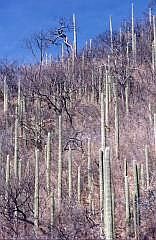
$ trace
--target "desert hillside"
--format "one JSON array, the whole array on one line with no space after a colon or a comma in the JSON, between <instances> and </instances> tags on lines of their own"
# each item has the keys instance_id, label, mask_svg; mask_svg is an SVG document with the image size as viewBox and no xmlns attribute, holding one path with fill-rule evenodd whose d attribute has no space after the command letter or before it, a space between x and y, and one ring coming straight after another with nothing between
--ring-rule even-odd
<instances>
[{"instance_id":1,"label":"desert hillside","mask_svg":"<svg viewBox=\"0 0 156 240\"><path fill-rule=\"evenodd\" d=\"M149 9L149 14L142 22L137 22L132 19L123 23L119 32L111 30L112 22L110 17L110 30L100 35L96 39L92 40L78 53L77 48L77 30L74 15L73 20L73 27L74 43L72 47L63 29L57 31L58 38L62 44L62 54L59 59L48 59L46 55L41 55L39 64L23 65L10 64L2 62L0 68L0 158L0 239L20 239L91 240L98 239L115 240L134 239L147 240L156 239L156 99L156 20ZM46 35L36 41L46 41ZM51 42L56 43L57 38Z\"/></svg>"}]
</instances>

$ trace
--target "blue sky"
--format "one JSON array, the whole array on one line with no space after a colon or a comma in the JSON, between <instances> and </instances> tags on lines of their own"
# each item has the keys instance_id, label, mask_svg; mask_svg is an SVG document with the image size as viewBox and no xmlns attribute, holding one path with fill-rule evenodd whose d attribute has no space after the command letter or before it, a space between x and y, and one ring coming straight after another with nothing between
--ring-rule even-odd
<instances>
[{"instance_id":1,"label":"blue sky","mask_svg":"<svg viewBox=\"0 0 156 240\"><path fill-rule=\"evenodd\" d=\"M72 14L75 13L79 30L78 35L78 41L79 47L83 46L86 40L90 38L93 38L100 33L104 32L108 27L109 16L112 15L114 28L119 28L121 20L130 17L131 13L131 1L127 0L57 0L0 0L0 58L7 58L11 60L17 60L21 62L27 62L32 61L32 57L30 52L23 47L23 40L28 37L35 32L57 26L58 21L59 17L64 17L68 18L72 17ZM134 0L135 12L136 18L141 17L142 13L147 8L148 0ZM51 50L53 55L56 50L55 48Z\"/></svg>"}]
</instances>

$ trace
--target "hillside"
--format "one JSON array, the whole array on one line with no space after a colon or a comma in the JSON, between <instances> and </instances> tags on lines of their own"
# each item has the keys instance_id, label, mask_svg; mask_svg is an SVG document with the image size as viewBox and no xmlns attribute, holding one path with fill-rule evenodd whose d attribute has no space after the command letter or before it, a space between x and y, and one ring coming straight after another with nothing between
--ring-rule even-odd
<instances>
[{"instance_id":1,"label":"hillside","mask_svg":"<svg viewBox=\"0 0 156 240\"><path fill-rule=\"evenodd\" d=\"M62 240L127 239L156 239L156 96L156 18L149 13L149 18L145 18L143 22L126 22L121 28L120 32L114 32L110 31L97 37L81 53L77 53L75 36L72 52L62 55L60 60L37 64L16 66L15 64L0 64L0 107L1 111L0 120L0 162L1 166L0 177L0 239L49 239ZM68 41L63 40L66 50ZM74 34L76 34L76 29L74 24Z\"/></svg>"}]
</instances>

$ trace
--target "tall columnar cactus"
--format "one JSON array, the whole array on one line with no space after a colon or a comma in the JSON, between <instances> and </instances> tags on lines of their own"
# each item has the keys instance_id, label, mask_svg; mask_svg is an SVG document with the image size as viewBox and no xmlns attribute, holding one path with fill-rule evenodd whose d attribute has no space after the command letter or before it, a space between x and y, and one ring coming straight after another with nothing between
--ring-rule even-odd
<instances>
[{"instance_id":1,"label":"tall columnar cactus","mask_svg":"<svg viewBox=\"0 0 156 240\"><path fill-rule=\"evenodd\" d=\"M80 205L81 201L81 166L78 166L77 177L77 188L78 202Z\"/></svg>"},{"instance_id":2,"label":"tall columnar cactus","mask_svg":"<svg viewBox=\"0 0 156 240\"><path fill-rule=\"evenodd\" d=\"M21 83L19 78L18 83L18 91L17 104L17 108L18 110L17 109L19 118L21 117Z\"/></svg>"},{"instance_id":3,"label":"tall columnar cactus","mask_svg":"<svg viewBox=\"0 0 156 240\"><path fill-rule=\"evenodd\" d=\"M148 190L150 182L149 173L149 158L148 147L146 144L145 149L145 156L146 170L146 186Z\"/></svg>"},{"instance_id":4,"label":"tall columnar cactus","mask_svg":"<svg viewBox=\"0 0 156 240\"><path fill-rule=\"evenodd\" d=\"M52 233L52 228L54 225L55 210L55 198L54 193L52 190L50 197L50 221L51 231Z\"/></svg>"},{"instance_id":5,"label":"tall columnar cactus","mask_svg":"<svg viewBox=\"0 0 156 240\"><path fill-rule=\"evenodd\" d=\"M91 191L92 177L92 173L91 158L91 140L92 139L88 138L88 187L89 193Z\"/></svg>"},{"instance_id":6,"label":"tall columnar cactus","mask_svg":"<svg viewBox=\"0 0 156 240\"><path fill-rule=\"evenodd\" d=\"M130 228L129 230L130 224L130 200L129 185L128 177L129 176L125 175L125 208L126 212L125 210L126 214L126 229L128 235Z\"/></svg>"},{"instance_id":7,"label":"tall columnar cactus","mask_svg":"<svg viewBox=\"0 0 156 240\"><path fill-rule=\"evenodd\" d=\"M6 166L5 181L6 182L5 195L6 202L8 202L8 192L9 188L10 174L10 160L9 155L7 155Z\"/></svg>"},{"instance_id":8,"label":"tall columnar cactus","mask_svg":"<svg viewBox=\"0 0 156 240\"><path fill-rule=\"evenodd\" d=\"M132 33L131 31L132 37L132 46L133 60L134 64L136 61L136 42L134 28L134 5L132 2L132 31L131 29Z\"/></svg>"},{"instance_id":9,"label":"tall columnar cactus","mask_svg":"<svg viewBox=\"0 0 156 240\"><path fill-rule=\"evenodd\" d=\"M93 188L91 187L93 187L92 183L93 185L92 178L92 170L91 155L91 140L92 139L88 138L88 190L89 194L88 198L89 202L89 208L91 211L92 207L92 192Z\"/></svg>"},{"instance_id":10,"label":"tall columnar cactus","mask_svg":"<svg viewBox=\"0 0 156 240\"><path fill-rule=\"evenodd\" d=\"M89 208L93 215L94 215L95 211L95 206L94 193L94 182L93 173L92 175L92 182L91 180L92 184L91 185L90 198Z\"/></svg>"},{"instance_id":11,"label":"tall columnar cactus","mask_svg":"<svg viewBox=\"0 0 156 240\"><path fill-rule=\"evenodd\" d=\"M113 216L112 199L112 184L111 173L110 156L110 148L108 147L105 148L104 163L104 229L106 230L104 230L106 238L106 240L112 240L114 239L114 235L113 228L114 228L113 223Z\"/></svg>"},{"instance_id":12,"label":"tall columnar cactus","mask_svg":"<svg viewBox=\"0 0 156 240\"><path fill-rule=\"evenodd\" d=\"M109 102L109 106L111 102L112 88L112 79L110 73L108 76L108 92L109 98L108 96ZM108 70L109 72L111 71L109 70Z\"/></svg>"},{"instance_id":13,"label":"tall columnar cactus","mask_svg":"<svg viewBox=\"0 0 156 240\"><path fill-rule=\"evenodd\" d=\"M76 21L75 14L73 14L73 32L74 34L73 38L74 36L73 48L74 58L77 57L77 33L76 29L77 31L76 26Z\"/></svg>"},{"instance_id":14,"label":"tall columnar cactus","mask_svg":"<svg viewBox=\"0 0 156 240\"><path fill-rule=\"evenodd\" d=\"M92 82L91 87L92 85L91 94L91 102L94 103L95 99L95 92L94 79L94 72L92 69L91 74L92 77L91 78Z\"/></svg>"},{"instance_id":15,"label":"tall columnar cactus","mask_svg":"<svg viewBox=\"0 0 156 240\"><path fill-rule=\"evenodd\" d=\"M104 149L106 146L106 137L105 122L105 110L104 99L104 95L102 91L101 96L101 149Z\"/></svg>"},{"instance_id":16,"label":"tall columnar cactus","mask_svg":"<svg viewBox=\"0 0 156 240\"><path fill-rule=\"evenodd\" d=\"M134 235L136 240L138 239L138 229L137 216L138 212L137 214L137 209L136 196L134 192L133 195L133 221L134 231Z\"/></svg>"},{"instance_id":17,"label":"tall columnar cactus","mask_svg":"<svg viewBox=\"0 0 156 240\"><path fill-rule=\"evenodd\" d=\"M84 71L85 67L84 69L85 65L85 53L83 50L81 61L81 78L83 82L84 78ZM82 89L82 84L81 87L81 92L83 88Z\"/></svg>"},{"instance_id":18,"label":"tall columnar cactus","mask_svg":"<svg viewBox=\"0 0 156 240\"><path fill-rule=\"evenodd\" d=\"M150 102L148 106L149 114L149 121L151 125L153 124L152 115L152 111L151 104Z\"/></svg>"},{"instance_id":19,"label":"tall columnar cactus","mask_svg":"<svg viewBox=\"0 0 156 240\"><path fill-rule=\"evenodd\" d=\"M69 193L68 191L69 195L69 201L71 199L72 195L72 153L70 145L69 145L68 160L68 189Z\"/></svg>"},{"instance_id":20,"label":"tall columnar cactus","mask_svg":"<svg viewBox=\"0 0 156 240\"><path fill-rule=\"evenodd\" d=\"M100 102L100 95L102 91L102 74L103 76L102 71L102 67L99 68L99 72L98 85L99 99Z\"/></svg>"},{"instance_id":21,"label":"tall columnar cactus","mask_svg":"<svg viewBox=\"0 0 156 240\"><path fill-rule=\"evenodd\" d=\"M153 70L155 70L156 64L156 27L155 20L155 16L153 16L153 38L154 38L152 46L152 64Z\"/></svg>"},{"instance_id":22,"label":"tall columnar cactus","mask_svg":"<svg viewBox=\"0 0 156 240\"><path fill-rule=\"evenodd\" d=\"M37 149L35 149L35 184L34 199L34 225L36 229L39 225L39 150Z\"/></svg>"},{"instance_id":23,"label":"tall columnar cactus","mask_svg":"<svg viewBox=\"0 0 156 240\"><path fill-rule=\"evenodd\" d=\"M128 176L128 163L126 158L125 157L124 164L124 176Z\"/></svg>"},{"instance_id":24,"label":"tall columnar cactus","mask_svg":"<svg viewBox=\"0 0 156 240\"><path fill-rule=\"evenodd\" d=\"M45 143L44 150L44 157L45 163L45 167L47 167L46 163L47 165L47 145Z\"/></svg>"},{"instance_id":25,"label":"tall columnar cactus","mask_svg":"<svg viewBox=\"0 0 156 240\"><path fill-rule=\"evenodd\" d=\"M104 171L103 166L104 168L103 163L104 153L104 149L100 149L99 152L99 186L100 194L99 192L100 202L100 206L101 216L101 220L103 220L103 215L104 199L104 174L103 169Z\"/></svg>"},{"instance_id":26,"label":"tall columnar cactus","mask_svg":"<svg viewBox=\"0 0 156 240\"><path fill-rule=\"evenodd\" d=\"M6 168L6 186L8 186L10 178L10 160L9 155L7 155Z\"/></svg>"},{"instance_id":27,"label":"tall columnar cactus","mask_svg":"<svg viewBox=\"0 0 156 240\"><path fill-rule=\"evenodd\" d=\"M136 212L136 220L138 227L140 224L140 189L139 178L139 174L138 167L135 161L133 163L134 180L134 196L135 200Z\"/></svg>"},{"instance_id":28,"label":"tall columnar cactus","mask_svg":"<svg viewBox=\"0 0 156 240\"><path fill-rule=\"evenodd\" d=\"M115 147L116 157L119 158L119 110L118 95L117 85L115 82L113 85L114 90L114 94L115 108Z\"/></svg>"},{"instance_id":29,"label":"tall columnar cactus","mask_svg":"<svg viewBox=\"0 0 156 240\"><path fill-rule=\"evenodd\" d=\"M18 178L18 119L16 119L15 122L15 128L14 143L14 174L15 178Z\"/></svg>"},{"instance_id":30,"label":"tall columnar cactus","mask_svg":"<svg viewBox=\"0 0 156 240\"><path fill-rule=\"evenodd\" d=\"M59 129L58 127L59 135L59 146L58 161L58 193L57 191L58 197L58 208L59 210L61 205L62 191L62 117L60 114L59 119Z\"/></svg>"},{"instance_id":31,"label":"tall columnar cactus","mask_svg":"<svg viewBox=\"0 0 156 240\"><path fill-rule=\"evenodd\" d=\"M113 229L113 239L115 239L115 190L113 186L112 187L112 215Z\"/></svg>"},{"instance_id":32,"label":"tall columnar cactus","mask_svg":"<svg viewBox=\"0 0 156 240\"><path fill-rule=\"evenodd\" d=\"M150 26L152 23L152 10L153 9L149 8L149 20Z\"/></svg>"},{"instance_id":33,"label":"tall columnar cactus","mask_svg":"<svg viewBox=\"0 0 156 240\"><path fill-rule=\"evenodd\" d=\"M19 184L20 184L22 176L22 161L23 160L19 159L18 164L18 174Z\"/></svg>"},{"instance_id":34,"label":"tall columnar cactus","mask_svg":"<svg viewBox=\"0 0 156 240\"><path fill-rule=\"evenodd\" d=\"M4 113L5 115L8 110L8 87L6 81L6 77L4 77L4 90L2 91L4 91L3 95L4 101Z\"/></svg>"},{"instance_id":35,"label":"tall columnar cactus","mask_svg":"<svg viewBox=\"0 0 156 240\"><path fill-rule=\"evenodd\" d=\"M156 112L154 115L154 135L155 149L155 154L156 152Z\"/></svg>"},{"instance_id":36,"label":"tall columnar cactus","mask_svg":"<svg viewBox=\"0 0 156 240\"><path fill-rule=\"evenodd\" d=\"M92 39L89 39L89 50L92 50Z\"/></svg>"},{"instance_id":37,"label":"tall columnar cactus","mask_svg":"<svg viewBox=\"0 0 156 240\"><path fill-rule=\"evenodd\" d=\"M127 79L126 83L125 92L125 103L126 113L128 116L129 112L129 82Z\"/></svg>"},{"instance_id":38,"label":"tall columnar cactus","mask_svg":"<svg viewBox=\"0 0 156 240\"><path fill-rule=\"evenodd\" d=\"M128 67L130 63L129 52L129 44L131 43L127 42L126 51L126 55L127 63Z\"/></svg>"},{"instance_id":39,"label":"tall columnar cactus","mask_svg":"<svg viewBox=\"0 0 156 240\"><path fill-rule=\"evenodd\" d=\"M106 69L106 79L105 84L106 82L105 87L105 123L108 128L109 125L109 86L108 77L108 73Z\"/></svg>"},{"instance_id":40,"label":"tall columnar cactus","mask_svg":"<svg viewBox=\"0 0 156 240\"><path fill-rule=\"evenodd\" d=\"M120 45L122 42L122 28L120 26L119 31L119 35Z\"/></svg>"},{"instance_id":41,"label":"tall columnar cactus","mask_svg":"<svg viewBox=\"0 0 156 240\"><path fill-rule=\"evenodd\" d=\"M111 15L109 21L110 19L109 23L110 21L110 38L111 50L113 53L113 35L112 22L112 17Z\"/></svg>"},{"instance_id":42,"label":"tall columnar cactus","mask_svg":"<svg viewBox=\"0 0 156 240\"><path fill-rule=\"evenodd\" d=\"M47 193L50 194L50 182L51 166L51 134L52 133L48 132L47 144L46 151L46 175L47 189Z\"/></svg>"},{"instance_id":43,"label":"tall columnar cactus","mask_svg":"<svg viewBox=\"0 0 156 240\"><path fill-rule=\"evenodd\" d=\"M145 183L144 178L145 180L144 175L144 164L141 164L141 185L143 189L145 185Z\"/></svg>"}]
</instances>

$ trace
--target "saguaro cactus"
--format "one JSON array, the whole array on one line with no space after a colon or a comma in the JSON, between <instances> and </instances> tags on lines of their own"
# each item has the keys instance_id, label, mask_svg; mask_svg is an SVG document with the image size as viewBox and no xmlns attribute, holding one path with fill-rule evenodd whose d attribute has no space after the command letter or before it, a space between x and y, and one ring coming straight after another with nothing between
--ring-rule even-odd
<instances>
[{"instance_id":1,"label":"saguaro cactus","mask_svg":"<svg viewBox=\"0 0 156 240\"><path fill-rule=\"evenodd\" d=\"M19 159L18 164L18 174L19 184L21 182L22 174L22 161L23 160Z\"/></svg>"},{"instance_id":2,"label":"saguaro cactus","mask_svg":"<svg viewBox=\"0 0 156 240\"><path fill-rule=\"evenodd\" d=\"M50 181L51 165L51 134L49 131L48 134L47 144L46 151L46 172L47 188L47 193L50 194Z\"/></svg>"},{"instance_id":3,"label":"saguaro cactus","mask_svg":"<svg viewBox=\"0 0 156 240\"><path fill-rule=\"evenodd\" d=\"M125 92L125 103L126 113L128 116L129 112L129 82L127 79L126 83Z\"/></svg>"},{"instance_id":4,"label":"saguaro cactus","mask_svg":"<svg viewBox=\"0 0 156 240\"><path fill-rule=\"evenodd\" d=\"M149 20L150 26L152 23L152 10L153 9L149 8Z\"/></svg>"},{"instance_id":5,"label":"saguaro cactus","mask_svg":"<svg viewBox=\"0 0 156 240\"><path fill-rule=\"evenodd\" d=\"M155 70L156 62L156 27L155 20L155 16L153 16L153 36L154 38L152 46L152 64L153 70Z\"/></svg>"},{"instance_id":6,"label":"saguaro cactus","mask_svg":"<svg viewBox=\"0 0 156 240\"><path fill-rule=\"evenodd\" d=\"M94 72L92 69L91 76L91 81L92 79L91 83L92 81L91 85L92 89L91 90L91 102L94 103L95 99L95 88L94 84L95 86L94 79Z\"/></svg>"},{"instance_id":7,"label":"saguaro cactus","mask_svg":"<svg viewBox=\"0 0 156 240\"><path fill-rule=\"evenodd\" d=\"M124 176L127 176L128 174L128 163L126 158L125 157L124 164Z\"/></svg>"},{"instance_id":8,"label":"saguaro cactus","mask_svg":"<svg viewBox=\"0 0 156 240\"><path fill-rule=\"evenodd\" d=\"M115 107L115 147L116 157L119 158L119 111L118 96L117 83L114 83L113 85L114 89L114 93Z\"/></svg>"},{"instance_id":9,"label":"saguaro cactus","mask_svg":"<svg viewBox=\"0 0 156 240\"><path fill-rule=\"evenodd\" d=\"M154 115L154 135L155 149L155 154L156 152L156 112Z\"/></svg>"},{"instance_id":10,"label":"saguaro cactus","mask_svg":"<svg viewBox=\"0 0 156 240\"><path fill-rule=\"evenodd\" d=\"M37 227L39 226L39 150L37 149L35 149L35 184L34 199L34 226Z\"/></svg>"},{"instance_id":11,"label":"saguaro cactus","mask_svg":"<svg viewBox=\"0 0 156 240\"><path fill-rule=\"evenodd\" d=\"M3 96L4 100L4 115L8 110L8 87L6 81L6 77L4 77L4 93L3 94L4 98Z\"/></svg>"},{"instance_id":12,"label":"saguaro cactus","mask_svg":"<svg viewBox=\"0 0 156 240\"><path fill-rule=\"evenodd\" d=\"M153 124L152 115L152 110L151 103L148 104L149 116L149 121L151 125Z\"/></svg>"},{"instance_id":13,"label":"saguaro cactus","mask_svg":"<svg viewBox=\"0 0 156 240\"><path fill-rule=\"evenodd\" d=\"M92 207L92 201L93 181L92 176L93 178L92 174L92 170L91 155L91 140L92 139L88 138L88 187L89 197L88 195L89 203L89 208L91 211Z\"/></svg>"},{"instance_id":14,"label":"saguaro cactus","mask_svg":"<svg viewBox=\"0 0 156 240\"><path fill-rule=\"evenodd\" d=\"M88 188L90 192L91 188L92 180L91 165L91 140L92 139L88 138Z\"/></svg>"},{"instance_id":15,"label":"saguaro cactus","mask_svg":"<svg viewBox=\"0 0 156 240\"><path fill-rule=\"evenodd\" d=\"M98 81L98 85L99 99L98 99L100 102L100 95L102 91L102 79L103 75L102 71L102 67L100 65L99 70L99 74Z\"/></svg>"},{"instance_id":16,"label":"saguaro cactus","mask_svg":"<svg viewBox=\"0 0 156 240\"><path fill-rule=\"evenodd\" d=\"M18 83L18 93L17 104L17 108L19 119L21 116L21 83L19 78Z\"/></svg>"},{"instance_id":17,"label":"saguaro cactus","mask_svg":"<svg viewBox=\"0 0 156 240\"><path fill-rule=\"evenodd\" d=\"M105 123L108 128L109 125L109 86L108 77L108 73L106 69L106 80L105 84L106 82L105 87Z\"/></svg>"},{"instance_id":18,"label":"saguaro cactus","mask_svg":"<svg viewBox=\"0 0 156 240\"><path fill-rule=\"evenodd\" d=\"M136 209L136 222L139 227L140 224L140 193L139 178L138 167L135 161L133 161L133 165L134 179L134 197Z\"/></svg>"},{"instance_id":19,"label":"saguaro cactus","mask_svg":"<svg viewBox=\"0 0 156 240\"><path fill-rule=\"evenodd\" d=\"M15 178L18 178L18 119L16 119L15 122L15 132L14 147L14 172Z\"/></svg>"},{"instance_id":20,"label":"saguaro cactus","mask_svg":"<svg viewBox=\"0 0 156 240\"><path fill-rule=\"evenodd\" d=\"M77 188L78 202L80 205L81 201L81 166L78 167L77 178Z\"/></svg>"},{"instance_id":21,"label":"saguaro cactus","mask_svg":"<svg viewBox=\"0 0 156 240\"><path fill-rule=\"evenodd\" d=\"M71 199L72 195L72 153L70 145L69 146L68 161L68 182L69 196L69 201Z\"/></svg>"},{"instance_id":22,"label":"saguaro cactus","mask_svg":"<svg viewBox=\"0 0 156 240\"><path fill-rule=\"evenodd\" d=\"M136 196L134 192L133 195L133 219L134 231L135 239L137 240L138 238L138 231L137 216L137 211Z\"/></svg>"},{"instance_id":23,"label":"saguaro cactus","mask_svg":"<svg viewBox=\"0 0 156 240\"><path fill-rule=\"evenodd\" d=\"M149 187L149 182L150 184L149 179L149 156L148 151L148 147L146 144L145 149L145 155L146 169L146 184L147 190Z\"/></svg>"},{"instance_id":24,"label":"saguaro cactus","mask_svg":"<svg viewBox=\"0 0 156 240\"><path fill-rule=\"evenodd\" d=\"M141 185L143 189L145 185L144 176L144 164L141 164Z\"/></svg>"},{"instance_id":25,"label":"saguaro cactus","mask_svg":"<svg viewBox=\"0 0 156 240\"><path fill-rule=\"evenodd\" d=\"M103 237L104 229L104 174L103 163L104 153L105 149L99 149L99 205L101 213L101 222L100 233L101 237Z\"/></svg>"},{"instance_id":26,"label":"saguaro cactus","mask_svg":"<svg viewBox=\"0 0 156 240\"><path fill-rule=\"evenodd\" d=\"M101 149L104 149L106 145L106 137L105 122L105 114L104 99L104 95L105 94L101 93Z\"/></svg>"},{"instance_id":27,"label":"saguaro cactus","mask_svg":"<svg viewBox=\"0 0 156 240\"><path fill-rule=\"evenodd\" d=\"M112 17L111 15L109 21L110 19L110 38L111 50L113 53L113 35L112 22Z\"/></svg>"},{"instance_id":28,"label":"saguaro cactus","mask_svg":"<svg viewBox=\"0 0 156 240\"><path fill-rule=\"evenodd\" d=\"M9 188L10 174L10 160L9 155L7 155L6 166L5 180L6 184L5 195L6 202L8 202L8 192Z\"/></svg>"},{"instance_id":29,"label":"saguaro cactus","mask_svg":"<svg viewBox=\"0 0 156 240\"><path fill-rule=\"evenodd\" d=\"M74 32L73 30L74 36L73 49L74 57L77 57L77 38L76 25L76 18L74 13L73 15L73 26Z\"/></svg>"},{"instance_id":30,"label":"saguaro cactus","mask_svg":"<svg viewBox=\"0 0 156 240\"><path fill-rule=\"evenodd\" d=\"M51 231L52 233L52 228L54 224L55 210L55 198L53 190L51 193L50 200L50 212L51 216L50 214L50 221Z\"/></svg>"},{"instance_id":31,"label":"saguaro cactus","mask_svg":"<svg viewBox=\"0 0 156 240\"><path fill-rule=\"evenodd\" d=\"M108 147L105 148L104 163L104 226L105 230L106 240L112 240L114 239L113 224L113 217L112 200L112 183L111 174L110 157L110 148Z\"/></svg>"},{"instance_id":32,"label":"saguaro cactus","mask_svg":"<svg viewBox=\"0 0 156 240\"><path fill-rule=\"evenodd\" d=\"M103 165L104 149L100 149L99 152L99 185L100 195L99 193L100 199L100 210L102 211L104 206L103 202L104 194L104 180ZM102 216L101 217L102 219Z\"/></svg>"},{"instance_id":33,"label":"saguaro cactus","mask_svg":"<svg viewBox=\"0 0 156 240\"><path fill-rule=\"evenodd\" d=\"M6 168L6 184L8 187L10 176L10 160L9 155L7 155Z\"/></svg>"},{"instance_id":34,"label":"saguaro cactus","mask_svg":"<svg viewBox=\"0 0 156 240\"><path fill-rule=\"evenodd\" d=\"M129 230L130 224L130 200L129 187L128 176L125 176L125 208L126 212L125 210L126 214L126 229L128 235L129 233L130 228Z\"/></svg>"},{"instance_id":35,"label":"saguaro cactus","mask_svg":"<svg viewBox=\"0 0 156 240\"><path fill-rule=\"evenodd\" d=\"M59 119L59 137L58 135L59 139L59 147L58 162L58 208L59 210L61 205L62 191L62 117L60 114Z\"/></svg>"},{"instance_id":36,"label":"saguaro cactus","mask_svg":"<svg viewBox=\"0 0 156 240\"><path fill-rule=\"evenodd\" d=\"M132 2L132 33L131 31L132 37L132 46L133 60L134 64L136 61L136 42L134 28L134 5Z\"/></svg>"}]
</instances>

